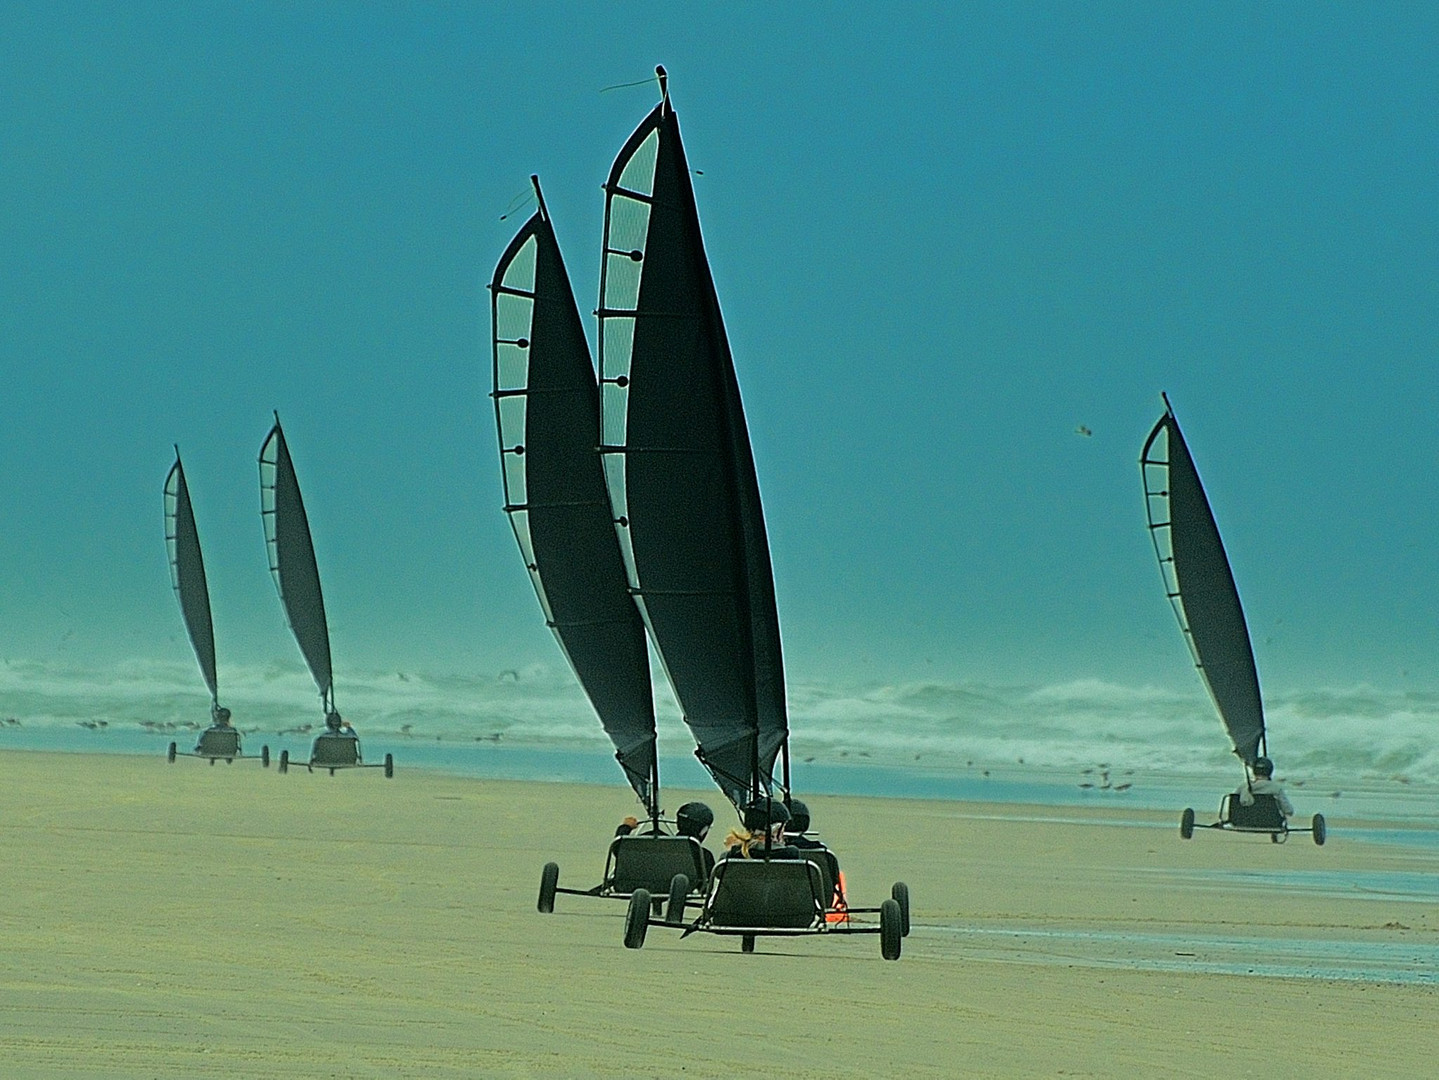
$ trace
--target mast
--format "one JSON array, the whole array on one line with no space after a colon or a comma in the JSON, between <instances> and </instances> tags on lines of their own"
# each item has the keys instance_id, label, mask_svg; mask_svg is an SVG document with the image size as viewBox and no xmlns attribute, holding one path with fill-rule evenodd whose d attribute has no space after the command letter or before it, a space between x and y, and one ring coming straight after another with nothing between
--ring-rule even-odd
<instances>
[{"instance_id":1,"label":"mast","mask_svg":"<svg viewBox=\"0 0 1439 1080\"><path fill-rule=\"evenodd\" d=\"M655 719L645 629L632 597L612 518L598 447L600 422L599 390L584 330L537 177L532 177L539 208L519 231L498 262L492 282L493 393L507 514L546 621L615 747L617 760L657 828L660 811Z\"/></svg>"},{"instance_id":2,"label":"mast","mask_svg":"<svg viewBox=\"0 0 1439 1080\"><path fill-rule=\"evenodd\" d=\"M218 709L217 671L212 616L200 542L178 446L176 457L163 485L167 547L172 583L192 647L211 698L212 716Z\"/></svg>"},{"instance_id":3,"label":"mast","mask_svg":"<svg viewBox=\"0 0 1439 1080\"><path fill-rule=\"evenodd\" d=\"M1196 665L1234 745L1234 752L1250 767L1266 743L1263 706L1251 642L1238 592L1214 516L1179 425L1166 395L1166 410L1151 432L1140 455L1149 528L1170 602Z\"/></svg>"},{"instance_id":4,"label":"mast","mask_svg":"<svg viewBox=\"0 0 1439 1080\"><path fill-rule=\"evenodd\" d=\"M663 98L623 145L606 183L605 245L601 271L600 329L602 428L606 475L631 589L698 747L697 755L726 795L739 806L771 788L775 761L788 736L782 657L769 551L756 473L734 366L705 250L688 167L663 68L658 69Z\"/></svg>"},{"instance_id":5,"label":"mast","mask_svg":"<svg viewBox=\"0 0 1439 1080\"><path fill-rule=\"evenodd\" d=\"M326 616L312 539L293 464L277 413L274 425L262 445L259 457L262 511L270 569L292 632L320 692L325 715L335 711L330 647Z\"/></svg>"}]
</instances>

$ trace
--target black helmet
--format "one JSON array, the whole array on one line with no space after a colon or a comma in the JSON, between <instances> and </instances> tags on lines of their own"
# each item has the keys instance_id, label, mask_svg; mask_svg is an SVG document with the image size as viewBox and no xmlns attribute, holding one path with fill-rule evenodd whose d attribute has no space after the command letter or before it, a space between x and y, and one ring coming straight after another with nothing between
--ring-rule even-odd
<instances>
[{"instance_id":1,"label":"black helmet","mask_svg":"<svg viewBox=\"0 0 1439 1080\"><path fill-rule=\"evenodd\" d=\"M790 812L781 800L761 797L748 805L743 812L744 827L752 831L764 830L775 824L784 824L790 822Z\"/></svg>"},{"instance_id":2,"label":"black helmet","mask_svg":"<svg viewBox=\"0 0 1439 1080\"><path fill-rule=\"evenodd\" d=\"M808 831L810 824L810 815L807 805L799 799L791 799L789 805L790 820L787 831L796 834Z\"/></svg>"},{"instance_id":3,"label":"black helmet","mask_svg":"<svg viewBox=\"0 0 1439 1080\"><path fill-rule=\"evenodd\" d=\"M1265 777L1265 778L1272 777L1274 770L1274 766L1272 761L1266 757L1258 757L1254 762L1252 768L1256 776Z\"/></svg>"},{"instance_id":4,"label":"black helmet","mask_svg":"<svg viewBox=\"0 0 1439 1080\"><path fill-rule=\"evenodd\" d=\"M702 839L705 833L714 822L714 815L710 807L704 803L696 801L684 804L677 811L675 817L676 832L681 835Z\"/></svg>"}]
</instances>

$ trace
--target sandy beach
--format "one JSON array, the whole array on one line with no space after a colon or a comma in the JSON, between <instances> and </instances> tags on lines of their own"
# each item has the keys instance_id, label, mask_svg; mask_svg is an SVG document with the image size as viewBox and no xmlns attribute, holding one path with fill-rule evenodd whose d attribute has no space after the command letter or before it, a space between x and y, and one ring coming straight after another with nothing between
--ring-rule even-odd
<instances>
[{"instance_id":1,"label":"sandy beach","mask_svg":"<svg viewBox=\"0 0 1439 1080\"><path fill-rule=\"evenodd\" d=\"M1436 848L1356 842L1332 819L1329 845L1206 834L1181 842L1175 815L1100 806L1075 808L811 797L815 823L841 855L854 902L877 905L897 878L912 889L914 929L898 962L882 961L875 936L762 940L749 957L730 939L651 931L642 951L622 948L622 903L561 896L553 916L534 910L541 864L556 860L565 886L595 884L615 822L634 808L624 788L489 781L400 768L391 782L375 771L331 776L138 757L7 752L0 759L0 854L5 866L0 932L0 1056L5 1077L245 1077L1234 1076L1413 1077L1427 1073L1438 1050ZM1387 885L1426 882L1428 900Z\"/></svg>"}]
</instances>

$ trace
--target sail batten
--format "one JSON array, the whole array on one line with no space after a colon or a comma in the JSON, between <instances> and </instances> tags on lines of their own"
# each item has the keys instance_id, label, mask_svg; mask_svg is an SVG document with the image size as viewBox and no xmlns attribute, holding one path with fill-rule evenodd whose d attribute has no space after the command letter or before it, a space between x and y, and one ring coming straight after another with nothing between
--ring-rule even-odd
<instances>
[{"instance_id":1,"label":"sail batten","mask_svg":"<svg viewBox=\"0 0 1439 1080\"><path fill-rule=\"evenodd\" d=\"M1236 755L1251 765L1264 747L1265 729L1262 700L1252 646L1238 591L1214 516L1188 448L1172 409L1167 409L1147 439L1141 457L1151 535L1169 599L1195 664L1233 743Z\"/></svg>"},{"instance_id":2,"label":"sail batten","mask_svg":"<svg viewBox=\"0 0 1439 1080\"><path fill-rule=\"evenodd\" d=\"M608 179L599 309L604 465L632 591L704 763L721 789L738 804L771 787L775 763L788 734L777 615L766 531L738 383L704 246L677 120L665 97L629 137Z\"/></svg>"},{"instance_id":3,"label":"sail batten","mask_svg":"<svg viewBox=\"0 0 1439 1080\"><path fill-rule=\"evenodd\" d=\"M177 596L188 635L203 677L212 699L212 707L218 707L218 681L212 616L203 559L189 491L178 450L164 486L166 535L173 588Z\"/></svg>"},{"instance_id":4,"label":"sail batten","mask_svg":"<svg viewBox=\"0 0 1439 1080\"><path fill-rule=\"evenodd\" d=\"M294 467L278 416L260 451L261 499L270 569L289 625L321 695L323 706L327 713L334 709L333 675L327 622L313 542Z\"/></svg>"},{"instance_id":5,"label":"sail batten","mask_svg":"<svg viewBox=\"0 0 1439 1080\"><path fill-rule=\"evenodd\" d=\"M494 404L499 438L506 512L547 623L616 749L617 763L652 817L659 815L658 770L652 688L644 625L629 593L628 578L613 525L600 454L599 388L579 312L544 204L520 230L500 259L491 284Z\"/></svg>"}]
</instances>

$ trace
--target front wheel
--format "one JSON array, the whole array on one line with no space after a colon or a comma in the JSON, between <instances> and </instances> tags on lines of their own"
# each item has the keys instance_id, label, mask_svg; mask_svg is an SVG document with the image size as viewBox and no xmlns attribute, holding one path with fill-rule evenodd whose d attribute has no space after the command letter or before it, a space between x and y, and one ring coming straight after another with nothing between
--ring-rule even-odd
<instances>
[{"instance_id":1,"label":"front wheel","mask_svg":"<svg viewBox=\"0 0 1439 1080\"><path fill-rule=\"evenodd\" d=\"M881 941L881 953L884 960L896 960L900 957L902 948L901 915L898 902L892 898L883 902L880 907Z\"/></svg>"},{"instance_id":2,"label":"front wheel","mask_svg":"<svg viewBox=\"0 0 1439 1080\"><path fill-rule=\"evenodd\" d=\"M289 755L288 750L283 750L280 755L278 769L279 773L284 774L288 772L289 762Z\"/></svg>"},{"instance_id":3,"label":"front wheel","mask_svg":"<svg viewBox=\"0 0 1439 1080\"><path fill-rule=\"evenodd\" d=\"M267 768L270 766L270 750L268 745L262 745L261 752L261 759L262 767Z\"/></svg>"},{"instance_id":4,"label":"front wheel","mask_svg":"<svg viewBox=\"0 0 1439 1080\"><path fill-rule=\"evenodd\" d=\"M1180 827L1180 834L1183 839L1187 840L1191 838L1194 832L1195 816L1194 812L1192 808L1187 808L1182 812Z\"/></svg>"},{"instance_id":5,"label":"front wheel","mask_svg":"<svg viewBox=\"0 0 1439 1080\"><path fill-rule=\"evenodd\" d=\"M624 933L624 946L629 949L638 949L642 947L647 933L651 900L649 892L643 888L633 891L626 914Z\"/></svg>"},{"instance_id":6,"label":"front wheel","mask_svg":"<svg viewBox=\"0 0 1439 1080\"><path fill-rule=\"evenodd\" d=\"M901 936L908 937L910 932L910 897L907 884L903 882L896 882L892 887L891 896L899 908L901 919Z\"/></svg>"},{"instance_id":7,"label":"front wheel","mask_svg":"<svg viewBox=\"0 0 1439 1080\"><path fill-rule=\"evenodd\" d=\"M543 867L537 909L541 913L553 913L559 874L558 863L550 862Z\"/></svg>"},{"instance_id":8,"label":"front wheel","mask_svg":"<svg viewBox=\"0 0 1439 1080\"><path fill-rule=\"evenodd\" d=\"M393 754L387 753L384 759L384 776L387 778L393 778L394 772Z\"/></svg>"},{"instance_id":9,"label":"front wheel","mask_svg":"<svg viewBox=\"0 0 1439 1080\"><path fill-rule=\"evenodd\" d=\"M751 934L746 934L742 936L741 948L743 953L750 954L754 952L756 939L755 935Z\"/></svg>"},{"instance_id":10,"label":"front wheel","mask_svg":"<svg viewBox=\"0 0 1439 1080\"><path fill-rule=\"evenodd\" d=\"M673 876L670 884L668 898L664 914L665 920L669 922L682 922L684 918L686 898L689 892L689 879L684 873L678 873Z\"/></svg>"},{"instance_id":11,"label":"front wheel","mask_svg":"<svg viewBox=\"0 0 1439 1080\"><path fill-rule=\"evenodd\" d=\"M1316 845L1320 846L1324 846L1327 836L1327 831L1325 819L1322 814L1314 814L1312 821L1312 826L1313 838Z\"/></svg>"},{"instance_id":12,"label":"front wheel","mask_svg":"<svg viewBox=\"0 0 1439 1080\"><path fill-rule=\"evenodd\" d=\"M174 763L177 756L177 743L171 742L168 747L167 756L168 763Z\"/></svg>"}]
</instances>

